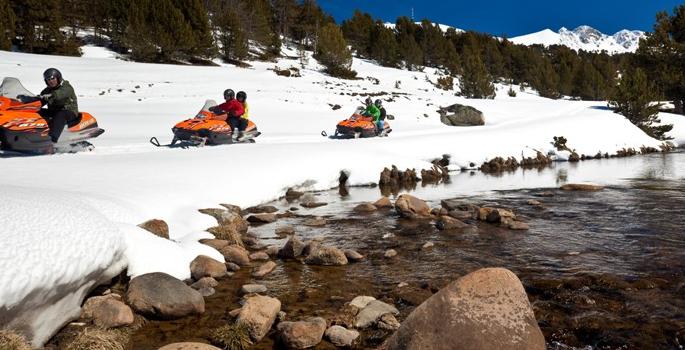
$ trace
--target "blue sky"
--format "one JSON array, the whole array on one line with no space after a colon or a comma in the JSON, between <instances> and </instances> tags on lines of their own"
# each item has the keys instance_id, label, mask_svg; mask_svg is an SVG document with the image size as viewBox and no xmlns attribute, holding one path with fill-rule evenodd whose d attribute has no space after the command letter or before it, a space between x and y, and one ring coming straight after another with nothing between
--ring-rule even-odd
<instances>
[{"instance_id":1,"label":"blue sky","mask_svg":"<svg viewBox=\"0 0 685 350\"><path fill-rule=\"evenodd\" d=\"M423 18L428 18L436 22L467 30L472 30L510 37L531 33L547 28L557 31L561 27L572 29L580 25L589 25L607 34L612 34L622 29L651 31L658 11L666 11L671 15L673 8L685 1L655 0L636 0L618 1L614 0L574 1L535 0L531 1L515 0L472 0L468 1L410 0L318 0L319 5L327 12L333 15L338 23L350 17L357 8L385 21L394 22L398 16L410 16L413 7L415 20L419 21Z\"/></svg>"}]
</instances>

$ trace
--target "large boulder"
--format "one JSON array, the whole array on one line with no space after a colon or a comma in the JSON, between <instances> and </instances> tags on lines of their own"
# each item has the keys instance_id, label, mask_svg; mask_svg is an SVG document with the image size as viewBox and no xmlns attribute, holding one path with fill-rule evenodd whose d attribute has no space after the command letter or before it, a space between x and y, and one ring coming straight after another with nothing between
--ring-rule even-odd
<instances>
[{"instance_id":1,"label":"large boulder","mask_svg":"<svg viewBox=\"0 0 685 350\"><path fill-rule=\"evenodd\" d=\"M258 342L264 337L271 328L281 308L281 303L278 299L266 296L256 295L247 299L238 316L235 323L245 325L252 340Z\"/></svg>"},{"instance_id":2,"label":"large boulder","mask_svg":"<svg viewBox=\"0 0 685 350\"><path fill-rule=\"evenodd\" d=\"M197 281L204 277L220 278L225 276L227 273L227 269L225 264L210 257L203 255L198 255L190 264L190 269L192 278Z\"/></svg>"},{"instance_id":3,"label":"large boulder","mask_svg":"<svg viewBox=\"0 0 685 350\"><path fill-rule=\"evenodd\" d=\"M158 219L152 219L138 225L140 227L162 238L169 239L169 229L168 225L165 221Z\"/></svg>"},{"instance_id":4,"label":"large boulder","mask_svg":"<svg viewBox=\"0 0 685 350\"><path fill-rule=\"evenodd\" d=\"M245 234L247 231L249 226L246 220L241 216L240 212L236 212L236 210L232 209L225 210L225 209L210 208L208 209L199 209L200 212L214 217L219 225L230 228L234 231L240 234ZM216 237L220 239L222 237Z\"/></svg>"},{"instance_id":5,"label":"large boulder","mask_svg":"<svg viewBox=\"0 0 685 350\"><path fill-rule=\"evenodd\" d=\"M139 313L151 318L158 319L177 319L192 314L202 314L205 310L205 305L204 300L201 294L181 281L167 274L159 272L155 272L142 275L134 278L130 281L126 297L128 304Z\"/></svg>"},{"instance_id":6,"label":"large boulder","mask_svg":"<svg viewBox=\"0 0 685 350\"><path fill-rule=\"evenodd\" d=\"M96 326L104 328L113 328L131 324L134 322L134 315L130 307L123 303L118 295L111 294L106 296L96 296L87 300L84 305L81 312L81 317L85 319L91 319Z\"/></svg>"},{"instance_id":7,"label":"large boulder","mask_svg":"<svg viewBox=\"0 0 685 350\"><path fill-rule=\"evenodd\" d=\"M332 247L320 247L317 249L313 249L307 257L305 263L312 265L348 265L348 260L344 252L338 248Z\"/></svg>"},{"instance_id":8,"label":"large boulder","mask_svg":"<svg viewBox=\"0 0 685 350\"><path fill-rule=\"evenodd\" d=\"M401 194L395 203L395 208L399 215L403 217L412 219L417 218L427 218L431 216L431 209L426 202L420 199L415 197L408 194Z\"/></svg>"},{"instance_id":9,"label":"large boulder","mask_svg":"<svg viewBox=\"0 0 685 350\"><path fill-rule=\"evenodd\" d=\"M545 340L535 318L533 311L521 282L511 271L501 268L488 268L475 271L453 282L432 296L413 311L404 321L398 331L389 338L384 347L388 349L511 349L545 349Z\"/></svg>"},{"instance_id":10,"label":"large boulder","mask_svg":"<svg viewBox=\"0 0 685 350\"><path fill-rule=\"evenodd\" d=\"M326 330L326 320L320 317L312 317L305 321L292 322L288 321L282 322L278 324L277 329L280 334L280 340L287 348L298 349L303 349L315 346L321 342L323 335Z\"/></svg>"},{"instance_id":11,"label":"large boulder","mask_svg":"<svg viewBox=\"0 0 685 350\"><path fill-rule=\"evenodd\" d=\"M393 306L385 303L378 300L371 300L364 306L356 316L355 325L356 328L365 328L371 326L377 322L383 315L389 314L398 315L399 311Z\"/></svg>"},{"instance_id":12,"label":"large boulder","mask_svg":"<svg viewBox=\"0 0 685 350\"><path fill-rule=\"evenodd\" d=\"M441 107L438 111L442 123L449 126L477 126L485 124L485 119L483 113L473 107L459 104L454 104L445 108Z\"/></svg>"}]
</instances>

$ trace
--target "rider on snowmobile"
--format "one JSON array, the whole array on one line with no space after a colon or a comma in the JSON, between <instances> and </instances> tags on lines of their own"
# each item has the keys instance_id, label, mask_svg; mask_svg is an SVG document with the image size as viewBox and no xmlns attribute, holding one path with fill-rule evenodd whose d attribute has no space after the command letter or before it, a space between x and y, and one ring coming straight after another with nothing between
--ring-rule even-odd
<instances>
[{"instance_id":1,"label":"rider on snowmobile","mask_svg":"<svg viewBox=\"0 0 685 350\"><path fill-rule=\"evenodd\" d=\"M247 125L247 119L241 118L245 112L245 109L242 103L235 98L235 92L231 89L225 89L224 94L225 102L215 107L212 111L216 113L224 114L224 113L228 115L227 122L233 131L233 135L237 135L238 138L242 137L242 133ZM244 120L245 127L241 128L242 120Z\"/></svg>"},{"instance_id":2,"label":"rider on snowmobile","mask_svg":"<svg viewBox=\"0 0 685 350\"><path fill-rule=\"evenodd\" d=\"M43 105L47 105L47 108L40 109L39 114L48 122L50 136L53 142L57 142L66 124L71 126L79 122L77 98L73 88L68 81L63 80L61 72L54 68L49 68L42 74L47 87L40 92L40 98Z\"/></svg>"},{"instance_id":3,"label":"rider on snowmobile","mask_svg":"<svg viewBox=\"0 0 685 350\"><path fill-rule=\"evenodd\" d=\"M386 117L386 111L384 107L382 105L382 100L380 99L376 99L374 103L377 108L379 109L380 113L379 112L379 117L376 121L376 119L373 120L375 121L378 133L379 133L383 130L384 126L384 121Z\"/></svg>"}]
</instances>

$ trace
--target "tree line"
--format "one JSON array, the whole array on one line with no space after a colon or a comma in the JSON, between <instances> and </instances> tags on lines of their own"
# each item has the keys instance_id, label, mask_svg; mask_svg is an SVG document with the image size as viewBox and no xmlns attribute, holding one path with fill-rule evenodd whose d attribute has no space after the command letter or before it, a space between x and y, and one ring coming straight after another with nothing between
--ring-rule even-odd
<instances>
[{"instance_id":1,"label":"tree line","mask_svg":"<svg viewBox=\"0 0 685 350\"><path fill-rule=\"evenodd\" d=\"M674 101L675 111L682 114L685 97L685 5L678 6L671 14L664 12L657 14L653 32L642 40L637 53L616 55L572 50L565 46L517 45L506 39L471 31L461 32L452 28L444 31L427 19L417 23L406 17L400 17L391 26L367 13L358 11L339 25L312 0L0 0L0 49L8 50L13 47L24 52L67 55L79 55L80 31L87 30L90 39L136 61L207 64L217 57L236 63L249 59L270 60L280 56L283 42L296 45L302 50L311 50L331 75L352 79L357 74L351 70L352 55L377 61L380 65L415 70L431 67L439 68L446 77L459 77L461 95L472 98L491 98L495 96L494 82L534 88L543 97L556 98L567 97L584 100L614 100L627 94L619 89L622 80L642 74L656 98ZM643 84L627 84L635 89ZM510 89L509 94L513 96L517 93Z\"/></svg>"}]
</instances>

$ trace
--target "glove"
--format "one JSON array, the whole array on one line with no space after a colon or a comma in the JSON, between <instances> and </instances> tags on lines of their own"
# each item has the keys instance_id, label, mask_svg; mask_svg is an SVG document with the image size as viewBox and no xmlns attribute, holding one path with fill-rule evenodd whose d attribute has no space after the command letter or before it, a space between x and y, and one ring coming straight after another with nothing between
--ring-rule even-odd
<instances>
[{"instance_id":1,"label":"glove","mask_svg":"<svg viewBox=\"0 0 685 350\"><path fill-rule=\"evenodd\" d=\"M45 102L49 101L47 100L53 95L49 94L42 94L44 95L39 95L38 97L41 101Z\"/></svg>"}]
</instances>

